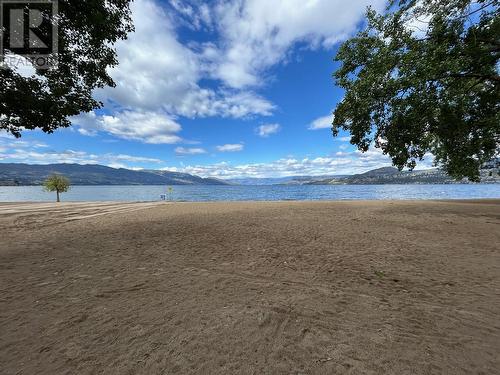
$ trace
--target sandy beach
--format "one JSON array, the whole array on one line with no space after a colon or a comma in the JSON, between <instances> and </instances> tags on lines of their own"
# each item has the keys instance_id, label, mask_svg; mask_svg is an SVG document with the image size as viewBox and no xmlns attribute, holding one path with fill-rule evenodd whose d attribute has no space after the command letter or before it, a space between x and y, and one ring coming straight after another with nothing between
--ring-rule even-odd
<instances>
[{"instance_id":1,"label":"sandy beach","mask_svg":"<svg viewBox=\"0 0 500 375\"><path fill-rule=\"evenodd\" d=\"M0 204L0 374L405 374L496 374L500 367L500 201L398 201L234 203L74 203Z\"/></svg>"}]
</instances>

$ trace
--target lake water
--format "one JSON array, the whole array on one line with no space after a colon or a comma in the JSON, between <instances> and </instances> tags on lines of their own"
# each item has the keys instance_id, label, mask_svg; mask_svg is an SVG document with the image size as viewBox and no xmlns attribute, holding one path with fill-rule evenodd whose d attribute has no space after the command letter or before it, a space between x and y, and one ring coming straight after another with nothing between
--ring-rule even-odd
<instances>
[{"instance_id":1,"label":"lake water","mask_svg":"<svg viewBox=\"0 0 500 375\"><path fill-rule=\"evenodd\" d=\"M455 184L451 185L338 185L320 186L316 185L306 186L208 186L204 185L196 186L173 186L172 199L180 201L245 201L306 200L348 200L415 199L459 199L500 198L500 184ZM62 201L154 201L160 199L160 194L167 194L167 186L74 186L70 191L61 195ZM14 187L0 187L0 202L31 201L55 201L55 193L44 192L40 186L16 186Z\"/></svg>"}]
</instances>

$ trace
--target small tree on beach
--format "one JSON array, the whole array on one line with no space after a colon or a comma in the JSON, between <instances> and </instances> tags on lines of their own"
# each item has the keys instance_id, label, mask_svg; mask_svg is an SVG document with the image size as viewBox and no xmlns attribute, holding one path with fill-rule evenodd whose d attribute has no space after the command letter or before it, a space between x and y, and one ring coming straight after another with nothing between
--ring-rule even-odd
<instances>
[{"instance_id":1,"label":"small tree on beach","mask_svg":"<svg viewBox=\"0 0 500 375\"><path fill-rule=\"evenodd\" d=\"M57 202L60 202L60 193L66 192L69 190L70 186L70 181L65 177L61 175L54 174L49 177L43 182L44 190L51 192L55 191L57 195Z\"/></svg>"}]
</instances>

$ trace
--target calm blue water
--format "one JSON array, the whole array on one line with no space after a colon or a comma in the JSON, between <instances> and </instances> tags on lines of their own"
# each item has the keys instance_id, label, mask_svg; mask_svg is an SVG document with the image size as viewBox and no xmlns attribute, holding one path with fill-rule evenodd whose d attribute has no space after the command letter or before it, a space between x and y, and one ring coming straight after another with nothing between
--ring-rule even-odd
<instances>
[{"instance_id":1,"label":"calm blue water","mask_svg":"<svg viewBox=\"0 0 500 375\"><path fill-rule=\"evenodd\" d=\"M172 199L180 201L231 201L266 200L270 201L279 200L370 200L393 199L464 199L487 198L500 198L500 184L485 184L481 185L348 185L310 186L173 186ZM61 195L63 201L152 201L159 200L159 195L167 192L167 187L163 186L75 186L68 192ZM0 202L29 201L54 201L55 193L44 192L40 186L17 186L15 187L0 187Z\"/></svg>"}]
</instances>

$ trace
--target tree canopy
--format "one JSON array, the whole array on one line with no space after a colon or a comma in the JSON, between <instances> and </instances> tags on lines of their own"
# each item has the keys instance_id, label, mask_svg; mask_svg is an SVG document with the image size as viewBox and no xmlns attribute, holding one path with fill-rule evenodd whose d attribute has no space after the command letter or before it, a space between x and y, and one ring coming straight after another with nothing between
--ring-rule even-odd
<instances>
[{"instance_id":1,"label":"tree canopy","mask_svg":"<svg viewBox=\"0 0 500 375\"><path fill-rule=\"evenodd\" d=\"M59 174L55 174L50 176L44 181L43 185L45 190L49 192L56 192L57 196L57 202L61 201L60 200L60 193L67 192L70 187L70 182L67 178Z\"/></svg>"},{"instance_id":2,"label":"tree canopy","mask_svg":"<svg viewBox=\"0 0 500 375\"><path fill-rule=\"evenodd\" d=\"M130 14L129 4L130 0L58 0L58 7L58 62L57 67L46 70L37 70L35 76L23 77L12 69L0 69L0 129L4 129L18 137L23 130L38 128L49 133L60 127L68 127L70 123L68 117L99 108L103 105L92 97L93 89L115 85L106 69L117 64L116 53L112 45L119 39L125 39L128 33L133 30Z\"/></svg>"},{"instance_id":3,"label":"tree canopy","mask_svg":"<svg viewBox=\"0 0 500 375\"><path fill-rule=\"evenodd\" d=\"M405 167L413 169L426 153L432 153L440 165L455 178L467 177L478 182L481 164L499 154L500 136L500 85L499 66L500 44L500 16L498 0L393 0L383 15L368 9L366 28L347 41L339 49L335 59L342 64L334 74L336 84L345 89L345 96L335 109L332 131L335 137L341 129L351 132L351 142L364 152L373 144L391 157L394 165L401 169Z\"/></svg>"}]
</instances>

